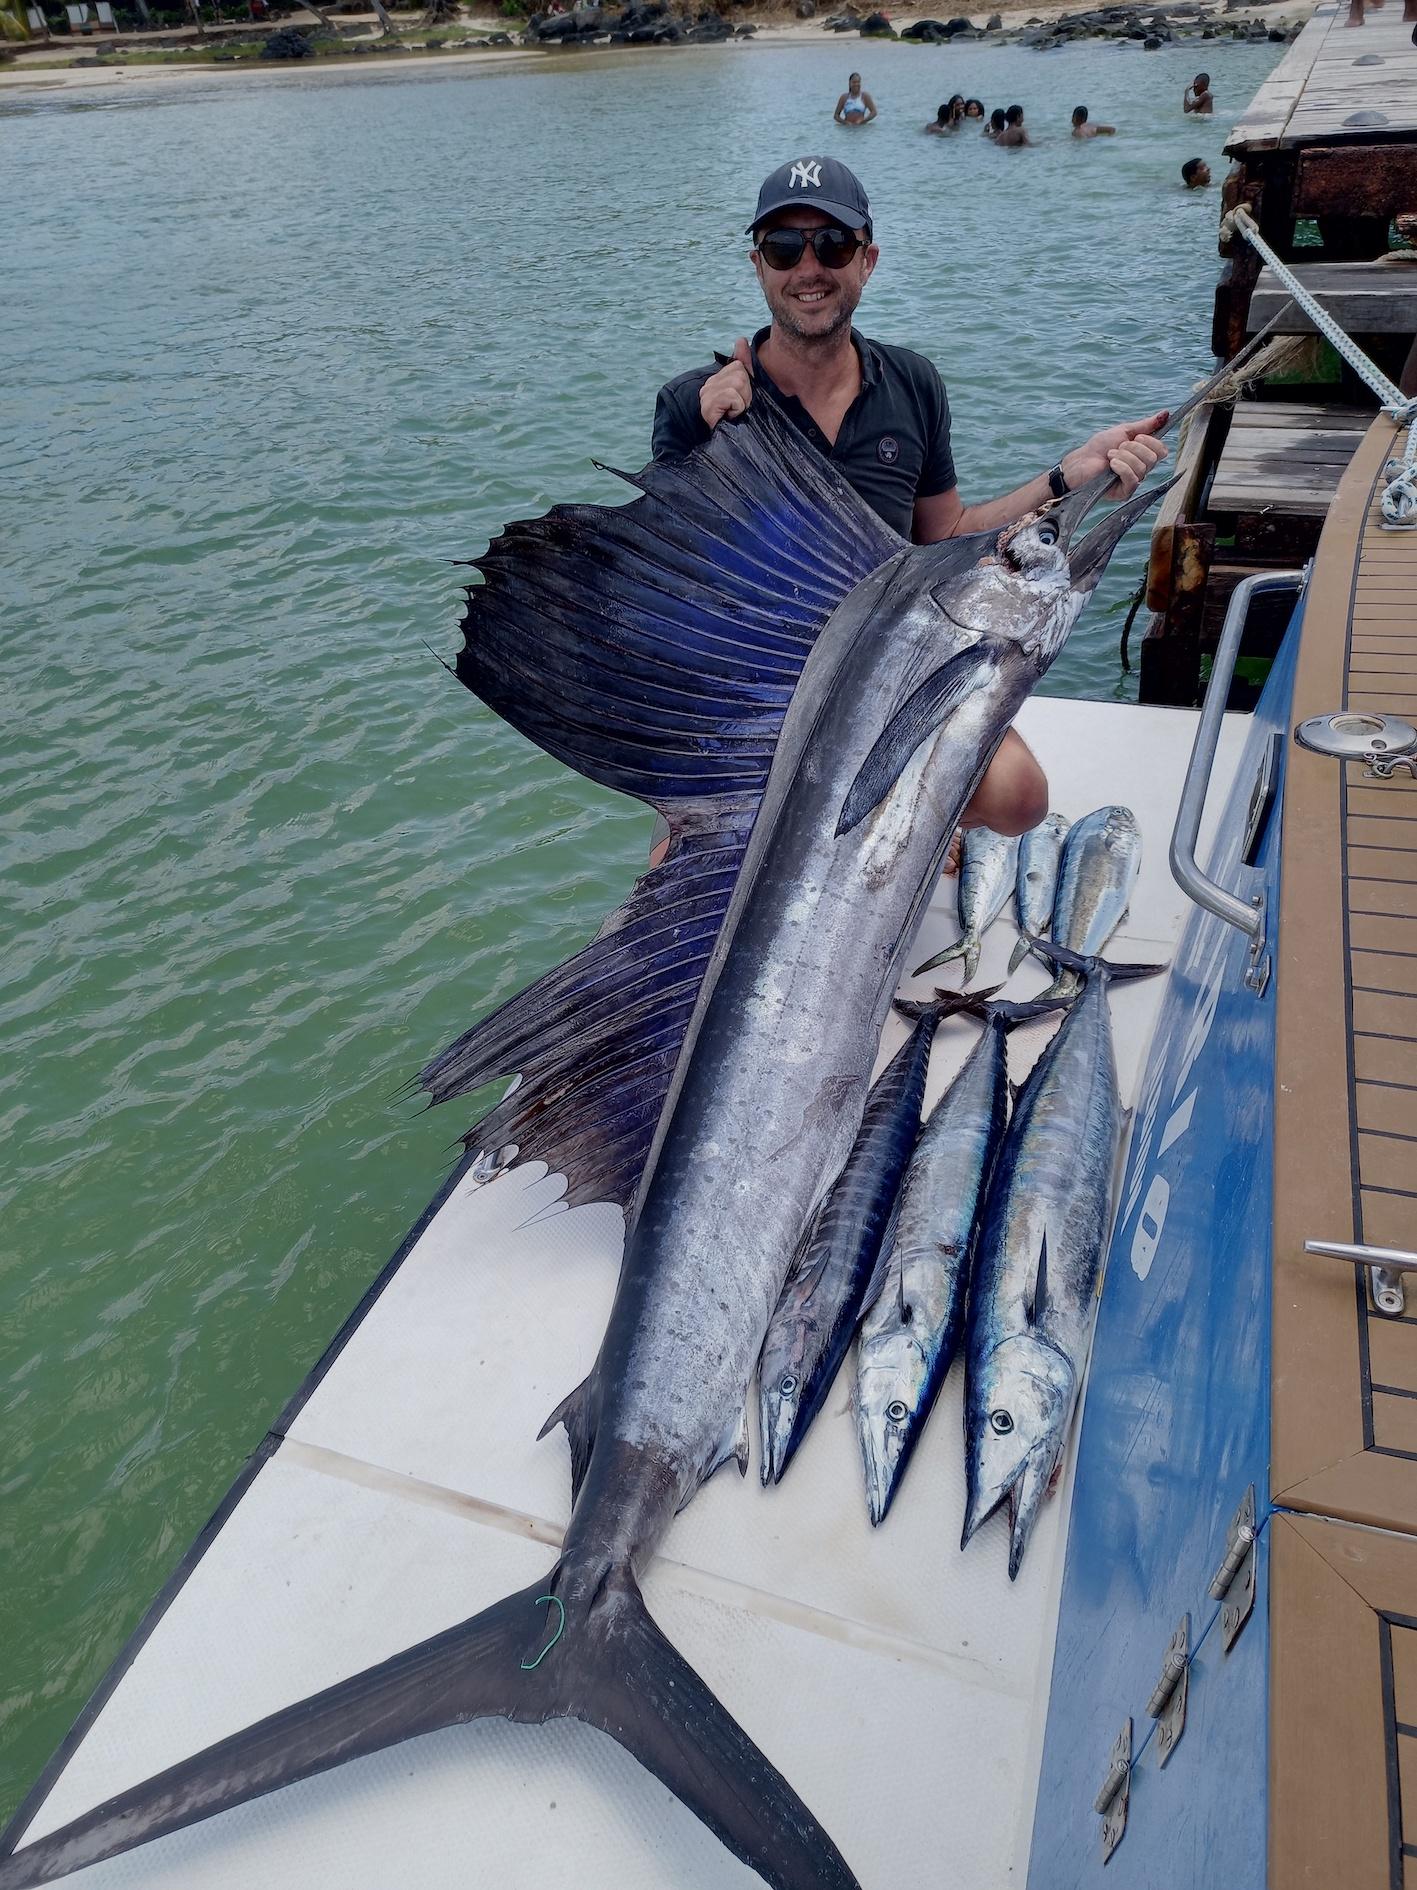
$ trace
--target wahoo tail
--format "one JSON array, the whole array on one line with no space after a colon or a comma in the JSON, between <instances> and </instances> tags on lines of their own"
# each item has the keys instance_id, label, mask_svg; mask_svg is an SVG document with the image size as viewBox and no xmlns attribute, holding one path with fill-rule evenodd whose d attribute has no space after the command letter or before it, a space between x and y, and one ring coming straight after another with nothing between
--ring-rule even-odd
<instances>
[{"instance_id":1,"label":"wahoo tail","mask_svg":"<svg viewBox=\"0 0 1417 1890\"><path fill-rule=\"evenodd\" d=\"M0 1890L29 1890L345 1762L452 1725L494 1716L532 1724L573 1717L608 1733L663 1783L774 1890L860 1890L855 1877L810 1811L653 1623L630 1571L618 1568L584 1600L563 1563L548 1578L407 1651L255 1724L95 1808L74 1822L0 1859Z\"/></svg>"}]
</instances>

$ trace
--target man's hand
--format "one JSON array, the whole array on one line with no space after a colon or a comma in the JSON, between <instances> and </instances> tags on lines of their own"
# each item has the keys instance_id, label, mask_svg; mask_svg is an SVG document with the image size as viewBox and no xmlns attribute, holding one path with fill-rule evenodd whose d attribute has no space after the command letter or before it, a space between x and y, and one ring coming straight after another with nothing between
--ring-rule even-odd
<instances>
[{"instance_id":1,"label":"man's hand","mask_svg":"<svg viewBox=\"0 0 1417 1890\"><path fill-rule=\"evenodd\" d=\"M703 383L700 393L700 413L706 426L712 430L723 418L736 418L747 410L752 398L751 355L748 341L740 337L734 344L731 360Z\"/></svg>"},{"instance_id":2,"label":"man's hand","mask_svg":"<svg viewBox=\"0 0 1417 1890\"><path fill-rule=\"evenodd\" d=\"M1153 436L1168 421L1169 413L1163 410L1144 420L1119 424L1100 431L1061 461L1062 471L1070 489L1075 489L1110 467L1117 478L1104 496L1108 498L1124 498L1134 492L1149 472L1167 456L1167 446Z\"/></svg>"}]
</instances>

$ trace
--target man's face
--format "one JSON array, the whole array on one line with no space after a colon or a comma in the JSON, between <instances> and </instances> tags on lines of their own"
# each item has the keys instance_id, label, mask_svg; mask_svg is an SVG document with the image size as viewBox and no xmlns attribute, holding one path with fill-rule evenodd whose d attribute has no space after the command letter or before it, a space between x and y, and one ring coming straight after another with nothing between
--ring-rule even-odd
<instances>
[{"instance_id":1,"label":"man's face","mask_svg":"<svg viewBox=\"0 0 1417 1890\"><path fill-rule=\"evenodd\" d=\"M1211 174L1208 166L1202 163L1193 174L1191 180L1191 187L1196 189L1208 187L1211 181Z\"/></svg>"},{"instance_id":2,"label":"man's face","mask_svg":"<svg viewBox=\"0 0 1417 1890\"><path fill-rule=\"evenodd\" d=\"M797 339L815 341L830 339L847 328L880 252L874 242L865 244L842 269L832 270L820 263L809 243L797 264L788 271L776 271L767 266L755 248L752 260L774 324ZM785 210L766 220L763 228L812 230L838 221L818 210L805 207Z\"/></svg>"}]
</instances>

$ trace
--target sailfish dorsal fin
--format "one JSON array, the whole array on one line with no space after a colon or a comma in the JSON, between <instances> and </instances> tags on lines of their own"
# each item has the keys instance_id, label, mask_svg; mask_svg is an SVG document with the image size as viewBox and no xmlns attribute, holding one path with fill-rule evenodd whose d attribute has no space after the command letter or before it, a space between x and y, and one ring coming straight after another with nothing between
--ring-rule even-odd
<instances>
[{"instance_id":1,"label":"sailfish dorsal fin","mask_svg":"<svg viewBox=\"0 0 1417 1890\"><path fill-rule=\"evenodd\" d=\"M475 564L485 582L470 588L456 675L476 696L538 745L588 778L653 805L671 826L669 857L643 877L589 945L475 1026L423 1070L420 1080L435 1102L470 1092L501 1076L522 1079L464 1138L470 1148L513 1148L568 1175L568 1201L631 1201L751 831L791 695L822 625L854 587L904 546L763 393L743 415L681 461L653 462L629 480L641 495L625 506L558 506L542 519L510 526Z\"/></svg>"}]
</instances>

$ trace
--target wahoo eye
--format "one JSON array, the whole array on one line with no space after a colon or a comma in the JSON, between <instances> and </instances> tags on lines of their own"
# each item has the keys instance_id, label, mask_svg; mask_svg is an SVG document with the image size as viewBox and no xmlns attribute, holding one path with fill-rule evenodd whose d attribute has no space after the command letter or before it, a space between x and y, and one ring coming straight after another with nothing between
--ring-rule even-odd
<instances>
[{"instance_id":1,"label":"wahoo eye","mask_svg":"<svg viewBox=\"0 0 1417 1890\"><path fill-rule=\"evenodd\" d=\"M1010 1413L1002 1408L990 1413L989 1421L995 1433L1002 1436L1010 1433L1014 1427L1014 1422Z\"/></svg>"},{"instance_id":2,"label":"wahoo eye","mask_svg":"<svg viewBox=\"0 0 1417 1890\"><path fill-rule=\"evenodd\" d=\"M789 1396L796 1391L798 1382L796 1377L790 1373L783 1376L779 1385L779 1393L784 1396Z\"/></svg>"},{"instance_id":3,"label":"wahoo eye","mask_svg":"<svg viewBox=\"0 0 1417 1890\"><path fill-rule=\"evenodd\" d=\"M885 1415L893 1424L900 1424L904 1422L909 1414L906 1404L900 1400L894 1400L887 1405Z\"/></svg>"},{"instance_id":4,"label":"wahoo eye","mask_svg":"<svg viewBox=\"0 0 1417 1890\"><path fill-rule=\"evenodd\" d=\"M1036 534L1041 543L1052 546L1058 542L1059 535L1058 526L1054 520L1045 518L1036 525Z\"/></svg>"}]
</instances>

